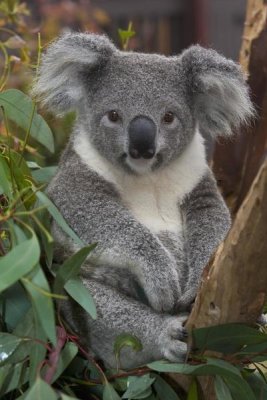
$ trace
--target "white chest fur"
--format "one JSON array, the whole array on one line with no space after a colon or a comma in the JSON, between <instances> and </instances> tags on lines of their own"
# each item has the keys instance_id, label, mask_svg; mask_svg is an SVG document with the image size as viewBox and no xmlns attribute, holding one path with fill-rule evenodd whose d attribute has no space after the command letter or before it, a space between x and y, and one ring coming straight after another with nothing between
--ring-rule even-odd
<instances>
[{"instance_id":1,"label":"white chest fur","mask_svg":"<svg viewBox=\"0 0 267 400\"><path fill-rule=\"evenodd\" d=\"M204 174L207 168L205 156L205 150L202 137L197 130L193 139L181 156L165 168L144 175L136 176L130 175L113 165L105 159L91 146L85 133L78 135L74 143L74 147L78 155L82 158L83 162L105 179L115 185L121 196L122 201L135 217L140 222L154 233L158 233L161 231L170 231L176 233L181 232L182 226L181 215L179 205L185 196L192 191Z\"/></svg>"}]
</instances>

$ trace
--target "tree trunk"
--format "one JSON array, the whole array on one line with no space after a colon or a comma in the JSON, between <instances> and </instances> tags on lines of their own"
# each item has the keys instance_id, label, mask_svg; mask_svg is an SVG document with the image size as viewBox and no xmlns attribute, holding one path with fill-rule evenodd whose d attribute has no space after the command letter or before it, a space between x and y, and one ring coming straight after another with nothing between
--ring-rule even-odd
<instances>
[{"instance_id":1,"label":"tree trunk","mask_svg":"<svg viewBox=\"0 0 267 400\"><path fill-rule=\"evenodd\" d=\"M226 239L217 252L211 267L206 269L194 306L187 323L188 328L194 328L225 323L237 322L250 324L255 322L261 313L267 298L267 159L260 169L247 197L238 212L231 230Z\"/></svg>"}]
</instances>

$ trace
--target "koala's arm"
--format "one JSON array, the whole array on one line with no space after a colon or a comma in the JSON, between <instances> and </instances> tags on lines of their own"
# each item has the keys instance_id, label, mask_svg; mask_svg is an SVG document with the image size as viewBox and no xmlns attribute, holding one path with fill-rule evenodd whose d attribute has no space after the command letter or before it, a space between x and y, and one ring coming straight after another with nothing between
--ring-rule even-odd
<instances>
[{"instance_id":1,"label":"koala's arm","mask_svg":"<svg viewBox=\"0 0 267 400\"><path fill-rule=\"evenodd\" d=\"M97 319L93 321L86 312L74 302L61 302L61 310L66 320L82 339L86 347L90 347L94 351L95 355L103 360L108 367L116 368L116 361L113 349L115 339L120 334L125 333L129 333L139 338L143 347L141 351L136 352L128 347L123 348L120 355L121 368L132 368L157 359L166 358L171 361L179 362L184 361L187 346L183 341L187 335L183 325L187 315L179 316L170 316L157 313L147 306L138 301L126 296L107 285L86 278L83 283L93 296L97 310Z\"/></svg>"},{"instance_id":2,"label":"koala's arm","mask_svg":"<svg viewBox=\"0 0 267 400\"><path fill-rule=\"evenodd\" d=\"M212 255L218 246L224 239L229 230L231 223L230 213L219 191L214 176L209 169L207 173L196 187L185 199L182 206L186 227L185 240L187 263L188 270L186 272L187 280L180 303L181 308L188 307L194 299L200 280L201 275L204 268L208 263Z\"/></svg>"},{"instance_id":3,"label":"koala's arm","mask_svg":"<svg viewBox=\"0 0 267 400\"><path fill-rule=\"evenodd\" d=\"M105 265L111 268L128 268L143 288L150 304L156 311L172 311L181 294L178 272L176 268L175 261L158 239L145 227L138 222L121 202L120 197L113 185L106 181L83 165L75 154L62 168L49 187L48 193L71 227L85 243L97 243L97 247L89 260L92 265ZM64 246L65 239L58 236L55 240Z\"/></svg>"}]
</instances>

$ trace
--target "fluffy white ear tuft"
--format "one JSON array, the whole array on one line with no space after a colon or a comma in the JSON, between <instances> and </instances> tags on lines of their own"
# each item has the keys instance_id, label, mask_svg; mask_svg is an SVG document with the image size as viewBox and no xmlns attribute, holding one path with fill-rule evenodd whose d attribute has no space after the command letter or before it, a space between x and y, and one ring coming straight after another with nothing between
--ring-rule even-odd
<instances>
[{"instance_id":1,"label":"fluffy white ear tuft","mask_svg":"<svg viewBox=\"0 0 267 400\"><path fill-rule=\"evenodd\" d=\"M182 70L185 74L188 83L188 88L189 92L192 97L195 118L199 125L200 131L207 133L215 137L219 135L229 136L244 123L248 123L251 118L255 115L254 107L249 97L249 90L239 65L228 59L220 55L215 50L206 49L199 46L193 46L181 54L181 60Z\"/></svg>"},{"instance_id":2,"label":"fluffy white ear tuft","mask_svg":"<svg viewBox=\"0 0 267 400\"><path fill-rule=\"evenodd\" d=\"M49 46L46 52L43 56L38 77L35 82L32 92L33 96L52 112L62 114L75 108L81 99L83 94L82 73L84 72L89 73L105 64L116 48L106 36L86 33L77 33L67 32Z\"/></svg>"}]
</instances>

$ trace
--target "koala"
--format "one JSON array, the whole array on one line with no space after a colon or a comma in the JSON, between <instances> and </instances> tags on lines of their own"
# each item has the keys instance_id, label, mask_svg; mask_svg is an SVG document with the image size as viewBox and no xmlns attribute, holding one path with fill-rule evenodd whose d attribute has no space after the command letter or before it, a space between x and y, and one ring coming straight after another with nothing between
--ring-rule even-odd
<instances>
[{"instance_id":1,"label":"koala","mask_svg":"<svg viewBox=\"0 0 267 400\"><path fill-rule=\"evenodd\" d=\"M142 340L143 349L137 353L129 347L122 348L120 360L122 368L131 368L161 358L176 362L184 360L187 349L183 324L198 287L203 269L218 246L226 236L230 226L230 215L206 160L203 135L218 136L229 136L242 124L247 122L254 113L245 81L239 66L216 52L196 45L187 49L177 56L168 56L121 51L104 35L68 32L51 44L44 55L34 93L46 108L58 115L74 110L77 116L72 135L61 158L58 171L47 189L49 195L68 223L84 243L98 243L82 268L81 275L84 284L93 296L99 316L94 320L73 301L63 303L62 311L73 330L80 336L87 347L110 368L116 366L113 348L115 338L126 331ZM55 258L61 261L78 249L54 222L53 229L56 245Z\"/></svg>"}]
</instances>

